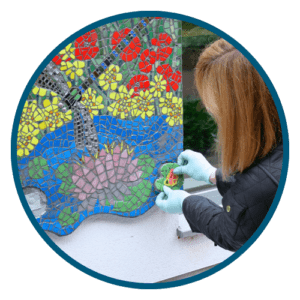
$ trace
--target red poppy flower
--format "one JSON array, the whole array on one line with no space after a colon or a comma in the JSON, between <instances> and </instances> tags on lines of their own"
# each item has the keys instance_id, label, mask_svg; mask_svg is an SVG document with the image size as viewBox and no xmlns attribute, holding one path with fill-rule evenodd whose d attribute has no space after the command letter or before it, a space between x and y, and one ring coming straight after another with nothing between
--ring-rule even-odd
<instances>
[{"instance_id":1,"label":"red poppy flower","mask_svg":"<svg viewBox=\"0 0 300 300\"><path fill-rule=\"evenodd\" d=\"M56 65L60 65L60 64L62 61L61 57L63 56L61 55L56 55L52 60Z\"/></svg>"},{"instance_id":2,"label":"red poppy flower","mask_svg":"<svg viewBox=\"0 0 300 300\"><path fill-rule=\"evenodd\" d=\"M162 33L160 34L158 39L154 38L151 41L152 45L160 47L168 46L172 42L172 38L166 33Z\"/></svg>"},{"instance_id":3,"label":"red poppy flower","mask_svg":"<svg viewBox=\"0 0 300 300\"><path fill-rule=\"evenodd\" d=\"M182 79L182 76L180 71L173 72L173 71L169 64L163 64L165 65L158 66L157 69L156 69L159 74L162 74L167 83L166 91L169 92L171 87L175 92L179 87L178 83L180 83Z\"/></svg>"},{"instance_id":4,"label":"red poppy flower","mask_svg":"<svg viewBox=\"0 0 300 300\"><path fill-rule=\"evenodd\" d=\"M75 46L75 57L80 60L88 60L94 57L95 57L99 50L99 49L96 45L98 39L97 34L95 30L91 30L75 40L74 44Z\"/></svg>"},{"instance_id":5,"label":"red poppy flower","mask_svg":"<svg viewBox=\"0 0 300 300\"><path fill-rule=\"evenodd\" d=\"M135 93L133 93L132 97L133 97L140 94L136 93L141 90L143 90L144 91L149 89L150 85L149 78L145 75L136 75L132 77L127 85L127 90L134 89Z\"/></svg>"},{"instance_id":6,"label":"red poppy flower","mask_svg":"<svg viewBox=\"0 0 300 300\"><path fill-rule=\"evenodd\" d=\"M170 84L174 91L175 91L179 88L178 83L180 83L182 78L182 76L181 72L177 70L177 71L170 76L171 81Z\"/></svg>"},{"instance_id":7,"label":"red poppy flower","mask_svg":"<svg viewBox=\"0 0 300 300\"><path fill-rule=\"evenodd\" d=\"M132 60L137 58L138 53L140 53L141 47L140 39L138 37L134 37L132 41L130 42L128 46L125 47L120 55L120 58L124 61L132 61ZM119 31L114 32L113 36L112 37L111 42L113 46L112 49L115 49L118 44L124 39L131 30L132 29L126 28L118 32Z\"/></svg>"},{"instance_id":8,"label":"red poppy flower","mask_svg":"<svg viewBox=\"0 0 300 300\"><path fill-rule=\"evenodd\" d=\"M167 79L173 74L173 71L170 65L168 64L164 64L159 66L158 65L157 69L156 69L159 74L162 74L166 76L166 80Z\"/></svg>"},{"instance_id":9,"label":"red poppy flower","mask_svg":"<svg viewBox=\"0 0 300 300\"><path fill-rule=\"evenodd\" d=\"M156 60L156 55L155 51L150 51L149 49L145 49L147 50L144 50L140 57L141 61L139 64L139 69L140 67L141 72L149 73L152 69L152 64L154 64Z\"/></svg>"},{"instance_id":10,"label":"red poppy flower","mask_svg":"<svg viewBox=\"0 0 300 300\"><path fill-rule=\"evenodd\" d=\"M157 60L163 61L162 62L166 60L172 52L172 48L168 47L163 47L165 48L159 48L157 51Z\"/></svg>"}]
</instances>

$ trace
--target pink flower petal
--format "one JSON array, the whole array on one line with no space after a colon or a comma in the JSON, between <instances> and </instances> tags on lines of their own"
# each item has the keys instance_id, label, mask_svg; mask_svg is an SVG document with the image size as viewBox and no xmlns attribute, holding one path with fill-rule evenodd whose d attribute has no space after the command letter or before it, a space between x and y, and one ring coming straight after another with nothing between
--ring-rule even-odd
<instances>
[{"instance_id":1,"label":"pink flower petal","mask_svg":"<svg viewBox=\"0 0 300 300\"><path fill-rule=\"evenodd\" d=\"M114 162L119 161L120 157L120 154L114 154L113 157L113 161L116 161Z\"/></svg>"},{"instance_id":2,"label":"pink flower petal","mask_svg":"<svg viewBox=\"0 0 300 300\"><path fill-rule=\"evenodd\" d=\"M131 163L135 166L137 166L138 162L138 158L137 158L133 160L132 161Z\"/></svg>"},{"instance_id":3,"label":"pink flower petal","mask_svg":"<svg viewBox=\"0 0 300 300\"><path fill-rule=\"evenodd\" d=\"M118 174L124 174L125 173L125 169L120 167L119 167L117 171Z\"/></svg>"},{"instance_id":4,"label":"pink flower petal","mask_svg":"<svg viewBox=\"0 0 300 300\"><path fill-rule=\"evenodd\" d=\"M136 181L138 179L135 173L133 173L129 178L130 181Z\"/></svg>"},{"instance_id":5,"label":"pink flower petal","mask_svg":"<svg viewBox=\"0 0 300 300\"><path fill-rule=\"evenodd\" d=\"M92 187L91 185L87 183L84 187L83 190L84 192L89 193L91 191Z\"/></svg>"},{"instance_id":6,"label":"pink flower petal","mask_svg":"<svg viewBox=\"0 0 300 300\"><path fill-rule=\"evenodd\" d=\"M124 177L123 175L123 180L129 177L131 175L129 173L125 173Z\"/></svg>"},{"instance_id":7,"label":"pink flower petal","mask_svg":"<svg viewBox=\"0 0 300 300\"><path fill-rule=\"evenodd\" d=\"M107 154L106 159L106 161L108 161L112 160L112 155L111 154Z\"/></svg>"},{"instance_id":8,"label":"pink flower petal","mask_svg":"<svg viewBox=\"0 0 300 300\"><path fill-rule=\"evenodd\" d=\"M117 145L114 150L114 153L120 153L120 149L119 145Z\"/></svg>"},{"instance_id":9,"label":"pink flower petal","mask_svg":"<svg viewBox=\"0 0 300 300\"><path fill-rule=\"evenodd\" d=\"M83 176L83 172L82 169L80 169L76 171L75 174L79 176L79 177Z\"/></svg>"},{"instance_id":10,"label":"pink flower petal","mask_svg":"<svg viewBox=\"0 0 300 300\"><path fill-rule=\"evenodd\" d=\"M128 158L127 163L128 164L130 164L133 156L133 151Z\"/></svg>"},{"instance_id":11,"label":"pink flower petal","mask_svg":"<svg viewBox=\"0 0 300 300\"><path fill-rule=\"evenodd\" d=\"M98 191L99 189L103 189L103 187L99 181L99 185L98 183L97 187Z\"/></svg>"},{"instance_id":12,"label":"pink flower petal","mask_svg":"<svg viewBox=\"0 0 300 300\"><path fill-rule=\"evenodd\" d=\"M102 174L105 170L104 166L102 164L96 167L96 168L98 175Z\"/></svg>"},{"instance_id":13,"label":"pink flower petal","mask_svg":"<svg viewBox=\"0 0 300 300\"><path fill-rule=\"evenodd\" d=\"M119 166L124 167L126 166L126 162L127 160L123 158L121 158L120 161Z\"/></svg>"},{"instance_id":14,"label":"pink flower petal","mask_svg":"<svg viewBox=\"0 0 300 300\"><path fill-rule=\"evenodd\" d=\"M107 177L106 173L102 173L99 177L100 182L103 183L106 179L107 181Z\"/></svg>"},{"instance_id":15,"label":"pink flower petal","mask_svg":"<svg viewBox=\"0 0 300 300\"><path fill-rule=\"evenodd\" d=\"M111 170L107 172L107 175L109 179L113 176L115 175L115 174L114 170Z\"/></svg>"},{"instance_id":16,"label":"pink flower petal","mask_svg":"<svg viewBox=\"0 0 300 300\"><path fill-rule=\"evenodd\" d=\"M94 188L96 188L99 183L99 180L96 176L93 181L91 183Z\"/></svg>"},{"instance_id":17,"label":"pink flower petal","mask_svg":"<svg viewBox=\"0 0 300 300\"><path fill-rule=\"evenodd\" d=\"M80 193L78 197L79 200L85 200L87 196L85 193Z\"/></svg>"},{"instance_id":18,"label":"pink flower petal","mask_svg":"<svg viewBox=\"0 0 300 300\"><path fill-rule=\"evenodd\" d=\"M85 165L91 170L94 168L94 162L95 161L91 160Z\"/></svg>"},{"instance_id":19,"label":"pink flower petal","mask_svg":"<svg viewBox=\"0 0 300 300\"><path fill-rule=\"evenodd\" d=\"M90 182L95 178L95 174L92 172L90 172L86 177L86 179Z\"/></svg>"},{"instance_id":20,"label":"pink flower petal","mask_svg":"<svg viewBox=\"0 0 300 300\"><path fill-rule=\"evenodd\" d=\"M81 177L76 184L79 188L82 188L84 186L85 182Z\"/></svg>"},{"instance_id":21,"label":"pink flower petal","mask_svg":"<svg viewBox=\"0 0 300 300\"><path fill-rule=\"evenodd\" d=\"M127 170L131 175L135 169L135 166L132 164L130 164L127 169Z\"/></svg>"},{"instance_id":22,"label":"pink flower petal","mask_svg":"<svg viewBox=\"0 0 300 300\"><path fill-rule=\"evenodd\" d=\"M124 152L121 153L121 157L123 158L127 158L126 159L128 158L128 154L126 149L122 151Z\"/></svg>"},{"instance_id":23,"label":"pink flower petal","mask_svg":"<svg viewBox=\"0 0 300 300\"><path fill-rule=\"evenodd\" d=\"M80 177L76 175L73 175L72 178L73 183L76 183Z\"/></svg>"},{"instance_id":24,"label":"pink flower petal","mask_svg":"<svg viewBox=\"0 0 300 300\"><path fill-rule=\"evenodd\" d=\"M102 149L99 154L99 157L105 157L107 153L106 153L104 149Z\"/></svg>"},{"instance_id":25,"label":"pink flower petal","mask_svg":"<svg viewBox=\"0 0 300 300\"><path fill-rule=\"evenodd\" d=\"M110 170L113 169L113 161L106 161L106 170Z\"/></svg>"},{"instance_id":26,"label":"pink flower petal","mask_svg":"<svg viewBox=\"0 0 300 300\"><path fill-rule=\"evenodd\" d=\"M113 176L113 177L108 180L112 183L115 183L116 181L116 176Z\"/></svg>"}]
</instances>

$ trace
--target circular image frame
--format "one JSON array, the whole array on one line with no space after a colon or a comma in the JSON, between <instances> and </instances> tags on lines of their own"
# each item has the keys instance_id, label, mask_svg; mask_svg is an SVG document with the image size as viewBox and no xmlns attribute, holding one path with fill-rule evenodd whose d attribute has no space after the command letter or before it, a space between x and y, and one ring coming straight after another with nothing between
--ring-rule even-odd
<instances>
[{"instance_id":1,"label":"circular image frame","mask_svg":"<svg viewBox=\"0 0 300 300\"><path fill-rule=\"evenodd\" d=\"M140 289L157 289L168 288L185 285L202 279L212 275L221 270L241 256L259 237L270 221L280 201L286 181L289 159L289 139L286 118L278 95L271 81L264 70L252 55L240 44L227 34L219 29L203 21L188 16L175 13L156 11L143 11L139 12L132 12L120 14L100 20L88 25L71 35L57 46L43 61L36 70L30 79L22 95L16 111L13 125L11 143L11 160L14 180L20 200L25 211L32 224L39 234L50 247L67 262L81 271L93 277L109 283L125 287ZM24 104L32 86L42 71L57 52L65 47L80 35L97 27L112 22L124 19L138 17L144 17L146 16L163 17L176 19L192 23L213 32L230 43L246 57L257 70L265 82L274 100L280 119L282 129L283 141L283 163L280 180L276 194L272 204L267 214L262 223L250 239L237 251L228 258L211 269L192 277L171 282L159 283L137 283L115 279L96 272L82 265L68 255L55 244L36 221L25 198L19 177L16 152L18 125Z\"/></svg>"}]
</instances>

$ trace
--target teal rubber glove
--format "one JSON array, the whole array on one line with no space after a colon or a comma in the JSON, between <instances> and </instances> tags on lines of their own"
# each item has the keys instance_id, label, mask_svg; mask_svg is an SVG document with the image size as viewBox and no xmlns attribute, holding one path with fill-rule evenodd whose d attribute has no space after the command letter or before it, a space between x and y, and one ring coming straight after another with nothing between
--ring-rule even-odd
<instances>
[{"instance_id":1,"label":"teal rubber glove","mask_svg":"<svg viewBox=\"0 0 300 300\"><path fill-rule=\"evenodd\" d=\"M210 175L217 170L216 168L211 165L201 153L198 153L191 150L185 150L187 151L183 151L178 157L178 160L177 160L179 167L175 168L173 172L178 175L181 174L186 174L193 178L194 179L199 181L203 181L209 184L212 184L209 179Z\"/></svg>"},{"instance_id":2,"label":"teal rubber glove","mask_svg":"<svg viewBox=\"0 0 300 300\"><path fill-rule=\"evenodd\" d=\"M182 206L183 202L186 197L190 196L190 194L184 191L180 190L173 190L166 186L163 187L164 192L161 192L157 197L155 202L158 207L165 212L173 214L182 214Z\"/></svg>"}]
</instances>

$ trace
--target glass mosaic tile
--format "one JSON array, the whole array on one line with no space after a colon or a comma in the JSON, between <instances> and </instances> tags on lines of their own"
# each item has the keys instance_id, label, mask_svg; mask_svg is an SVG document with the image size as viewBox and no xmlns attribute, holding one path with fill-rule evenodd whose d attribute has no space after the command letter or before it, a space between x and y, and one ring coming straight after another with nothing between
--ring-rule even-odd
<instances>
[{"instance_id":1,"label":"glass mosaic tile","mask_svg":"<svg viewBox=\"0 0 300 300\"><path fill-rule=\"evenodd\" d=\"M43 229L59 235L71 234L89 215L105 213L126 217L139 217L153 206L158 193L153 184L161 175L162 165L173 164L183 149L181 49L181 22L173 19L148 17L120 20L94 29L78 37L55 55L37 79L25 102L19 124L16 152L20 178L23 189L33 191L25 197L37 221ZM163 174L169 186L183 184L169 169L167 174Z\"/></svg>"}]
</instances>

